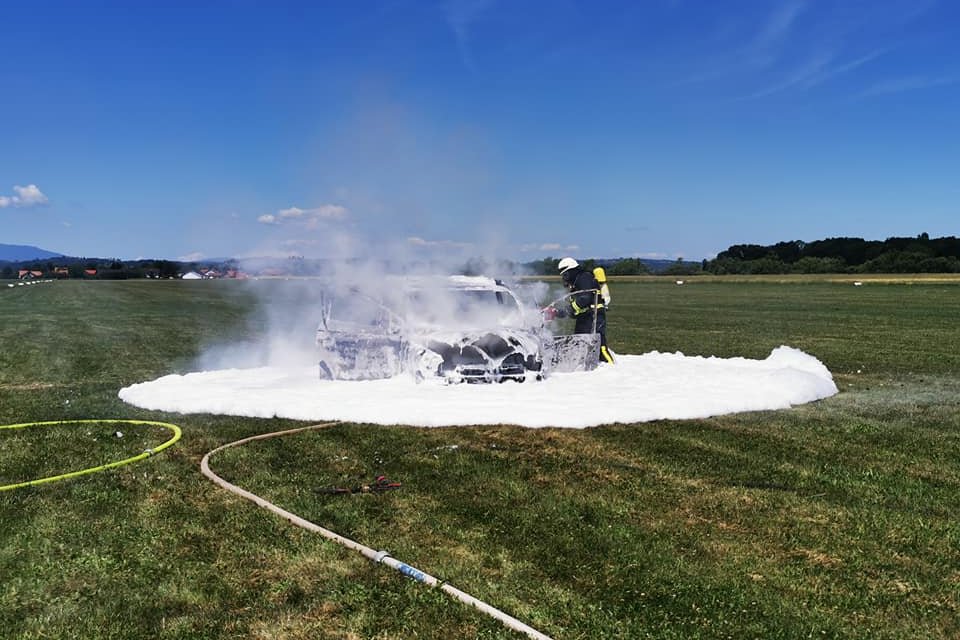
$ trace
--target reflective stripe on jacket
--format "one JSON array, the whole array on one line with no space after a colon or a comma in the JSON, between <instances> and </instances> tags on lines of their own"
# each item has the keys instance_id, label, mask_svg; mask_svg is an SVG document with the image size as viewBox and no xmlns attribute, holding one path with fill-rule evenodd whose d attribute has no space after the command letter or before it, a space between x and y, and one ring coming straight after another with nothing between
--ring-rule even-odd
<instances>
[{"instance_id":1,"label":"reflective stripe on jacket","mask_svg":"<svg viewBox=\"0 0 960 640\"><path fill-rule=\"evenodd\" d=\"M575 292L570 299L573 315L580 315L592 309L603 309L602 301L598 300L599 285L593 273L577 266L578 272L573 283L573 291Z\"/></svg>"}]
</instances>

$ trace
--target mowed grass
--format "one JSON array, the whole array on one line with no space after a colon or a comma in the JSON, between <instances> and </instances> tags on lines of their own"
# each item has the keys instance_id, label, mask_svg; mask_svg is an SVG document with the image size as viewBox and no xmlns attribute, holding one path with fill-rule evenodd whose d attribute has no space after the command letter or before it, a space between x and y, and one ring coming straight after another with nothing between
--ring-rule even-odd
<instances>
[{"instance_id":1,"label":"mowed grass","mask_svg":"<svg viewBox=\"0 0 960 640\"><path fill-rule=\"evenodd\" d=\"M960 635L960 355L960 286L949 283L851 283L816 280L689 281L650 279L612 282L615 302L609 317L611 347L619 353L661 352L762 358L784 343L818 356L834 373L840 395L784 411L570 430L496 427L430 429L347 424L229 449L211 459L215 472L295 513L440 577L557 638L952 638ZM293 296L291 282L68 282L0 289L0 424L90 418L131 418L174 422L183 428L183 441L146 461L82 478L0 493L0 636L12 638L515 638L520 636L471 609L226 493L199 474L199 461L208 450L241 437L304 425L291 421L148 412L121 403L116 394L123 385L193 368L195 357L209 345L258 339L266 327L261 310ZM103 424L0 431L0 484L101 464L161 443L168 433L154 428ZM380 473L403 484L384 494L330 495L323 488L367 483Z\"/></svg>"}]
</instances>

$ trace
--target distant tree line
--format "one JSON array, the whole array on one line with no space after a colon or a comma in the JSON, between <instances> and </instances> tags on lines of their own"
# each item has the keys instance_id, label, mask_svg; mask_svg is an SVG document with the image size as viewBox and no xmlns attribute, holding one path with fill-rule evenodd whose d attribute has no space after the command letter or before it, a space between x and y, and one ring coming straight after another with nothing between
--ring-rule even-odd
<instances>
[{"instance_id":1,"label":"distant tree line","mask_svg":"<svg viewBox=\"0 0 960 640\"><path fill-rule=\"evenodd\" d=\"M952 236L931 239L926 232L914 237L892 237L882 241L870 241L854 237L831 238L809 242L797 241L781 242L768 246L747 244L731 246L703 265L705 271L714 274L854 273L960 273L960 239Z\"/></svg>"},{"instance_id":2,"label":"distant tree line","mask_svg":"<svg viewBox=\"0 0 960 640\"><path fill-rule=\"evenodd\" d=\"M960 273L960 239L952 236L931 239L926 232L914 237L892 237L882 241L870 241L857 237L842 237L806 242L798 240L781 242L771 245L740 244L731 246L713 259L700 262L651 260L632 257L612 259L581 259L580 264L589 270L601 265L609 276L622 276L655 274L676 276L703 273L713 274L922 273ZM44 277L116 279L139 278L176 278L186 272L212 268L224 272L238 269L238 261L188 262L152 259L129 261L98 258L61 257L17 262L0 262L0 279L15 279L21 269L44 273ZM462 265L461 272L468 275L520 273L538 275L556 275L560 258L549 257L523 264L502 260L496 261L475 258ZM287 275L317 275L328 271L325 261L290 257L272 270Z\"/></svg>"},{"instance_id":3,"label":"distant tree line","mask_svg":"<svg viewBox=\"0 0 960 640\"><path fill-rule=\"evenodd\" d=\"M586 269L592 270L598 266L602 266L608 275L640 275L652 273L650 269L640 258L624 258L613 260L598 260L590 258L578 261ZM523 271L536 275L558 275L558 264L561 258L548 257L541 260L525 263Z\"/></svg>"},{"instance_id":4,"label":"distant tree line","mask_svg":"<svg viewBox=\"0 0 960 640\"><path fill-rule=\"evenodd\" d=\"M651 274L676 276L683 275L694 275L703 272L703 263L699 262L685 261L682 257L675 260L656 260L631 257L629 258L603 259L584 259L578 261L583 267L592 270L598 266L602 266L608 276L650 275ZM523 271L535 275L557 275L560 258L548 257L542 260L525 263Z\"/></svg>"},{"instance_id":5,"label":"distant tree line","mask_svg":"<svg viewBox=\"0 0 960 640\"><path fill-rule=\"evenodd\" d=\"M0 279L16 279L20 270L26 270L43 273L44 277L59 278L72 278L123 279L153 277L164 278L175 278L183 273L198 268L197 263L186 263L175 261L151 259L128 261L113 259L74 257L61 257L17 262L3 262L0 268ZM95 271L95 276L90 274Z\"/></svg>"}]
</instances>

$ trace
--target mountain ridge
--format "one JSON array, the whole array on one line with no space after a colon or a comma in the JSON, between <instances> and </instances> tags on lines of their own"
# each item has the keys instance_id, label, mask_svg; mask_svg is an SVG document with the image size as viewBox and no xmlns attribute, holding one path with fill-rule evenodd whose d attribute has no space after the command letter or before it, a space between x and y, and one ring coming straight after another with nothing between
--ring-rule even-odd
<instances>
[{"instance_id":1,"label":"mountain ridge","mask_svg":"<svg viewBox=\"0 0 960 640\"><path fill-rule=\"evenodd\" d=\"M41 260L65 257L64 254L53 252L30 245L17 245L0 243L0 261L9 262L17 262L35 260Z\"/></svg>"}]
</instances>

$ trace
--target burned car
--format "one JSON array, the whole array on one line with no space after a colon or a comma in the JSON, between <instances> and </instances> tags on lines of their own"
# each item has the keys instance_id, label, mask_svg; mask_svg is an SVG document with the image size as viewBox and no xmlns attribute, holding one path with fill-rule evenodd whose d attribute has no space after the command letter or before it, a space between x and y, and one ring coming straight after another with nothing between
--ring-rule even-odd
<instances>
[{"instance_id":1,"label":"burned car","mask_svg":"<svg viewBox=\"0 0 960 640\"><path fill-rule=\"evenodd\" d=\"M324 294L316 342L319 353L319 369L322 379L365 380L393 377L406 371L417 380L439 380L450 383L522 381L541 378L551 370L577 370L596 367L588 361L597 336L563 336L556 339L546 330L538 308L525 305L503 281L485 277L451 276L432 278L407 278L393 282L378 283L379 295L372 295L356 287Z\"/></svg>"}]
</instances>

